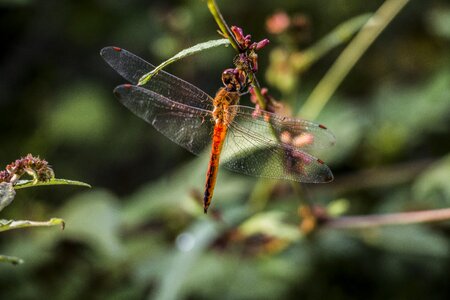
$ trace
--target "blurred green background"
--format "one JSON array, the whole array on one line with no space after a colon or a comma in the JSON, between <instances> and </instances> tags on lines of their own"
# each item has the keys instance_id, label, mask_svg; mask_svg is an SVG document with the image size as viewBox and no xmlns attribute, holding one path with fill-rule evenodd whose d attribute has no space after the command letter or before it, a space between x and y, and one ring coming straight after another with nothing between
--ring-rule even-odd
<instances>
[{"instance_id":1,"label":"blurred green background","mask_svg":"<svg viewBox=\"0 0 450 300\"><path fill-rule=\"evenodd\" d=\"M100 58L99 49L111 45L124 47L156 65L184 48L218 37L216 25L204 1L112 1L0 0L0 29L2 40L0 63L0 89L1 135L0 162L2 166L30 152L49 160L58 177L88 182L94 187L89 190L77 187L42 187L18 191L15 201L0 214L2 219L46 220L54 216L66 219L66 231L50 228L17 230L0 234L0 253L22 257L26 262L18 266L0 264L0 299L197 299L381 299L450 299L450 223L380 227L361 230L334 230L324 228L308 237L299 230L298 205L305 199L333 214L361 215L444 208L450 205L450 3L446 1L411 1L388 26L352 70L316 120L328 126L336 134L337 144L320 155L332 169L336 181L325 185L301 185L298 192L289 183L261 180L221 170L210 215L204 216L195 196L202 192L208 156L195 157L160 134L121 105L113 96L112 89L125 81ZM295 114L347 44L342 42L306 69L300 69L294 61L340 24L362 14L375 12L384 1L224 1L217 1L228 24L240 26L256 40L268 37L272 44L260 51L259 80ZM169 71L212 94L220 85L220 71L231 66L235 54L231 48L217 48L186 59L169 67ZM282 32L268 20L276 13L289 19L291 24ZM249 104L248 96L241 103Z\"/></svg>"}]
</instances>

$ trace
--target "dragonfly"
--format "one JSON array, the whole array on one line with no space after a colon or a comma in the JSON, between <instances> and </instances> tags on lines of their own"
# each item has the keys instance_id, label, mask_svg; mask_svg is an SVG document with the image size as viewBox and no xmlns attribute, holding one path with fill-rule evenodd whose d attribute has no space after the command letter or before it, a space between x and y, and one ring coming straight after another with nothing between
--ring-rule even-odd
<instances>
[{"instance_id":1,"label":"dragonfly","mask_svg":"<svg viewBox=\"0 0 450 300\"><path fill-rule=\"evenodd\" d=\"M248 175L276 179L282 179L308 183L321 183L333 181L333 176L328 166L321 160L308 153L328 147L335 143L335 137L325 126L305 120L281 116L267 111L239 105L240 91L221 87L214 98L195 86L179 78L164 71L160 71L141 87L137 85L141 77L156 67L126 50L118 47L106 47L101 50L100 55L113 69L130 83L117 86L113 92L121 103L136 115L152 125L157 130L171 140L196 155L200 155L209 147L210 157L207 169L203 200L204 213L206 214L212 199L217 177L219 164L230 170Z\"/></svg>"}]
</instances>

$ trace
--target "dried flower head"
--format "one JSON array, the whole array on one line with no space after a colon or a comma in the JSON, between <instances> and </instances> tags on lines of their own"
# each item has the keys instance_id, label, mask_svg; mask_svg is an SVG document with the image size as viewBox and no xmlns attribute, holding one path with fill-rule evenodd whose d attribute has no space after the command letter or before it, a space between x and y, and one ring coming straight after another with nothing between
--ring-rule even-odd
<instances>
[{"instance_id":1,"label":"dried flower head","mask_svg":"<svg viewBox=\"0 0 450 300\"><path fill-rule=\"evenodd\" d=\"M235 26L231 26L231 30L240 48L241 52L244 52L248 50L259 50L266 46L266 45L270 43L268 39L264 39L258 42L252 42L251 37L249 34L245 36L244 35L242 28Z\"/></svg>"},{"instance_id":2,"label":"dried flower head","mask_svg":"<svg viewBox=\"0 0 450 300\"><path fill-rule=\"evenodd\" d=\"M40 157L35 157L29 154L27 156L20 158L6 166L5 170L0 171L0 182L9 182L13 184L16 183L19 178L25 174L32 176L35 183L40 181L43 182L48 181L54 178L54 173L52 169L49 165L47 161L39 158Z\"/></svg>"},{"instance_id":3,"label":"dried flower head","mask_svg":"<svg viewBox=\"0 0 450 300\"><path fill-rule=\"evenodd\" d=\"M256 73L258 69L258 54L255 52L263 48L269 43L269 39L264 39L258 42L252 42L251 35L244 35L242 28L236 26L232 26L231 29L233 35L239 47L240 52L234 60L235 68L233 69L226 69L222 75L222 81L226 88L231 91L242 91L250 82L249 73Z\"/></svg>"}]
</instances>

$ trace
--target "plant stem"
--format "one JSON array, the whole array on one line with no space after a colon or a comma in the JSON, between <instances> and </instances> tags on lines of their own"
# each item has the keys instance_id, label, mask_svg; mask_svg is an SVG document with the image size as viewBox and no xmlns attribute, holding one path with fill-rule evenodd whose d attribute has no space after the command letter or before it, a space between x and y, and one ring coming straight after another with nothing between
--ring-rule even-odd
<instances>
[{"instance_id":1,"label":"plant stem","mask_svg":"<svg viewBox=\"0 0 450 300\"><path fill-rule=\"evenodd\" d=\"M347 228L365 228L378 226L395 225L399 225L415 223L420 223L441 221L450 220L450 208L444 208L446 209L441 209L421 211L387 214L381 215L359 216L341 217L328 220L323 226L326 228L340 228L338 229Z\"/></svg>"},{"instance_id":2,"label":"plant stem","mask_svg":"<svg viewBox=\"0 0 450 300\"><path fill-rule=\"evenodd\" d=\"M351 42L344 50L326 74L315 88L303 106L299 113L303 117L309 119L315 119L319 114L348 73L368 48L384 29L410 0L387 0L382 5L367 22Z\"/></svg>"},{"instance_id":3,"label":"plant stem","mask_svg":"<svg viewBox=\"0 0 450 300\"><path fill-rule=\"evenodd\" d=\"M235 50L239 53L242 52L235 38L226 22L223 17L215 1L216 0L207 0L207 4L209 9L220 29L223 35L228 39ZM253 87L258 101L259 106L264 110L266 107L266 103L263 96L262 97L261 88L257 79L255 75L250 71L248 75Z\"/></svg>"},{"instance_id":4,"label":"plant stem","mask_svg":"<svg viewBox=\"0 0 450 300\"><path fill-rule=\"evenodd\" d=\"M232 46L235 50L239 52L240 48L232 33L230 29L219 10L217 5L214 0L207 0L207 4L209 9L220 29L223 35L228 39L229 39Z\"/></svg>"},{"instance_id":5,"label":"plant stem","mask_svg":"<svg viewBox=\"0 0 450 300\"><path fill-rule=\"evenodd\" d=\"M257 79L254 73L250 72L248 75L252 84L255 94L257 97L258 104L262 110L265 110L266 108L266 101L265 101L261 91L261 88Z\"/></svg>"}]
</instances>

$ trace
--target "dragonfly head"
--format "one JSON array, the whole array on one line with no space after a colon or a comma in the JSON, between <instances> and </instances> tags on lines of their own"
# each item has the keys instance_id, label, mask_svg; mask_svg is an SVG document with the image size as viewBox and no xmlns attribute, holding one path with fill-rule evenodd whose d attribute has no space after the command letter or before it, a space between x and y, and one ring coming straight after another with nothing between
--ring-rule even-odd
<instances>
[{"instance_id":1,"label":"dragonfly head","mask_svg":"<svg viewBox=\"0 0 450 300\"><path fill-rule=\"evenodd\" d=\"M229 68L231 69L226 69L222 74L222 81L224 85L226 90L230 92L239 92L239 93L245 89L247 85L247 76L243 70Z\"/></svg>"}]
</instances>

